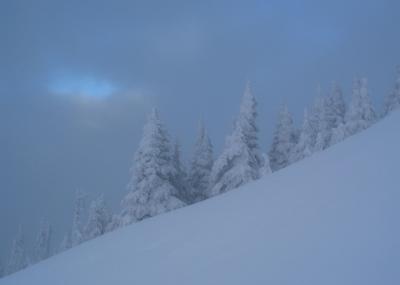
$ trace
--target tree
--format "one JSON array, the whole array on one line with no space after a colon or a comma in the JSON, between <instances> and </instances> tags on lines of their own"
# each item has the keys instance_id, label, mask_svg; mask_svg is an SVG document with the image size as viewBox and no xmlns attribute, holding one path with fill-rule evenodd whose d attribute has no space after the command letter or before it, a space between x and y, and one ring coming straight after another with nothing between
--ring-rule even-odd
<instances>
[{"instance_id":1,"label":"tree","mask_svg":"<svg viewBox=\"0 0 400 285\"><path fill-rule=\"evenodd\" d=\"M112 214L111 217L110 221L107 226L106 231L106 232L110 232L113 231L118 228L122 225L121 218L122 217L118 214Z\"/></svg>"},{"instance_id":2,"label":"tree","mask_svg":"<svg viewBox=\"0 0 400 285\"><path fill-rule=\"evenodd\" d=\"M207 196L207 191L209 188L211 171L214 163L213 158L213 147L202 122L200 122L198 136L195 144L193 157L191 162L191 166L189 174L190 196L190 200L193 202L204 200Z\"/></svg>"},{"instance_id":3,"label":"tree","mask_svg":"<svg viewBox=\"0 0 400 285\"><path fill-rule=\"evenodd\" d=\"M301 160L311 155L314 147L313 139L314 133L314 131L311 125L308 112L307 109L304 111L304 115L303 122L298 142L297 143L293 149L292 159L294 163L295 162Z\"/></svg>"},{"instance_id":4,"label":"tree","mask_svg":"<svg viewBox=\"0 0 400 285\"><path fill-rule=\"evenodd\" d=\"M344 125L344 119L346 108L341 89L336 83L333 83L331 93L325 98L321 99L322 104L321 104L319 116L318 134L317 135L315 144L314 151L320 151L325 149L331 145L333 132L334 129L338 129L335 132L336 140L338 139L337 134L338 136L339 126Z\"/></svg>"},{"instance_id":5,"label":"tree","mask_svg":"<svg viewBox=\"0 0 400 285\"><path fill-rule=\"evenodd\" d=\"M72 247L71 234L70 232L67 232L63 238L61 243L60 246L59 251L60 253L69 249Z\"/></svg>"},{"instance_id":6,"label":"tree","mask_svg":"<svg viewBox=\"0 0 400 285\"><path fill-rule=\"evenodd\" d=\"M88 220L84 230L85 236L85 240L93 239L97 237L106 233L107 229L111 220L111 215L106 205L102 194L92 202L89 209Z\"/></svg>"},{"instance_id":7,"label":"tree","mask_svg":"<svg viewBox=\"0 0 400 285\"><path fill-rule=\"evenodd\" d=\"M397 77L396 79L394 88L392 92L385 98L384 107L384 115L386 115L395 110L400 108L400 65L398 66L397 67Z\"/></svg>"},{"instance_id":8,"label":"tree","mask_svg":"<svg viewBox=\"0 0 400 285\"><path fill-rule=\"evenodd\" d=\"M361 131L367 128L372 125L376 121L376 117L371 101L369 97L367 83L367 79L355 79L353 83L352 99L350 104L349 109L346 115L346 130L348 135L352 135Z\"/></svg>"},{"instance_id":9,"label":"tree","mask_svg":"<svg viewBox=\"0 0 400 285\"><path fill-rule=\"evenodd\" d=\"M262 154L263 162L262 167L260 169L260 175L261 177L264 176L271 174L272 172L270 165L270 163L268 155L265 153Z\"/></svg>"},{"instance_id":10,"label":"tree","mask_svg":"<svg viewBox=\"0 0 400 285\"><path fill-rule=\"evenodd\" d=\"M5 270L2 263L0 261L0 280L4 275L4 270Z\"/></svg>"},{"instance_id":11,"label":"tree","mask_svg":"<svg viewBox=\"0 0 400 285\"><path fill-rule=\"evenodd\" d=\"M324 150L328 145L330 141L331 135L331 128L330 123L328 119L328 98L322 97L320 98L321 106L318 117L319 119L317 127L317 134L313 150L313 152L316 152Z\"/></svg>"},{"instance_id":12,"label":"tree","mask_svg":"<svg viewBox=\"0 0 400 285\"><path fill-rule=\"evenodd\" d=\"M72 229L71 236L71 243L72 247L76 246L83 242L84 240L83 226L84 224L84 217L86 209L86 201L87 195L78 190L76 193L74 208L73 217Z\"/></svg>"},{"instance_id":13,"label":"tree","mask_svg":"<svg viewBox=\"0 0 400 285\"><path fill-rule=\"evenodd\" d=\"M243 96L239 115L235 123L233 131L231 135L227 137L224 150L218 158L213 166L210 179L211 183L211 188L209 195L213 196L230 190L240 186L248 182L259 178L263 160L259 150L258 141L258 129L256 125L257 111L256 112L257 103L251 91L249 83L248 82Z\"/></svg>"},{"instance_id":14,"label":"tree","mask_svg":"<svg viewBox=\"0 0 400 285\"><path fill-rule=\"evenodd\" d=\"M321 127L321 123L324 119L324 106L325 98L321 95L321 91L319 91L317 96L314 101L314 105L312 107L310 112L308 112L309 136L309 144L311 153L317 151L316 145L318 137Z\"/></svg>"},{"instance_id":15,"label":"tree","mask_svg":"<svg viewBox=\"0 0 400 285\"><path fill-rule=\"evenodd\" d=\"M138 149L135 155L132 179L128 186L129 192L122 201L121 223L124 225L176 209L185 206L184 202L178 198L179 193L177 188L171 183L176 174L176 169L173 164L172 152L168 134L159 118L157 110L155 108L149 117L148 121L144 128L143 136Z\"/></svg>"},{"instance_id":16,"label":"tree","mask_svg":"<svg viewBox=\"0 0 400 285\"><path fill-rule=\"evenodd\" d=\"M326 105L326 118L330 129L337 128L339 125L344 123L346 111L346 106L340 86L335 82L333 82L332 87L331 93L330 94L327 98L325 103Z\"/></svg>"},{"instance_id":17,"label":"tree","mask_svg":"<svg viewBox=\"0 0 400 285\"><path fill-rule=\"evenodd\" d=\"M174 168L175 168L171 183L177 189L178 193L178 198L188 204L192 203L191 202L191 198L189 192L189 186L187 180L187 174L185 168L185 167L182 163L181 159L181 155L180 144L178 140L176 140L174 145L173 148L172 163Z\"/></svg>"},{"instance_id":18,"label":"tree","mask_svg":"<svg viewBox=\"0 0 400 285\"><path fill-rule=\"evenodd\" d=\"M293 161L292 156L293 150L296 144L296 137L292 118L286 106L286 104L279 113L278 122L273 138L273 140L269 155L271 167L272 171L276 171L289 165Z\"/></svg>"},{"instance_id":19,"label":"tree","mask_svg":"<svg viewBox=\"0 0 400 285\"><path fill-rule=\"evenodd\" d=\"M52 233L51 224L50 226L49 222L43 220L40 224L39 232L37 237L34 249L34 260L35 262L39 262L50 257L50 248Z\"/></svg>"},{"instance_id":20,"label":"tree","mask_svg":"<svg viewBox=\"0 0 400 285\"><path fill-rule=\"evenodd\" d=\"M333 145L342 141L347 137L347 132L345 123L342 123L337 127L332 130L332 134L331 138L330 145Z\"/></svg>"},{"instance_id":21,"label":"tree","mask_svg":"<svg viewBox=\"0 0 400 285\"><path fill-rule=\"evenodd\" d=\"M11 250L7 266L5 272L6 275L8 275L23 269L27 267L28 266L28 262L26 254L25 247L24 236L22 231L22 227L20 226L18 230L17 236L15 238L12 243Z\"/></svg>"}]
</instances>

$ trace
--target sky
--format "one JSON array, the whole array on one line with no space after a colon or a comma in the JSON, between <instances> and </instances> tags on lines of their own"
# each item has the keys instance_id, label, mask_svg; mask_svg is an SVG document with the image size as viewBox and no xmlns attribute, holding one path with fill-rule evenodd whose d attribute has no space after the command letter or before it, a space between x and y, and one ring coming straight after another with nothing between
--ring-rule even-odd
<instances>
[{"instance_id":1,"label":"sky","mask_svg":"<svg viewBox=\"0 0 400 285\"><path fill-rule=\"evenodd\" d=\"M5 0L0 3L0 259L5 261L12 239L20 224L24 229L30 247L41 218L49 219L55 230L54 247L58 247L61 237L70 227L74 194L77 189L87 192L91 198L104 194L110 206L118 212L119 202L126 192L133 155L138 144L147 114L156 106L172 137L177 137L182 145L185 159L189 161L199 119L204 119L218 155L237 112L246 81L250 81L259 105L260 146L265 153L268 149L278 110L283 104L287 104L299 126L303 109L311 104L320 84L323 95L328 92L332 81L336 79L349 99L353 77L368 77L371 96L378 109L393 85L396 65L400 63L399 1L369 0L305 1L174 1L110 1Z\"/></svg>"}]
</instances>

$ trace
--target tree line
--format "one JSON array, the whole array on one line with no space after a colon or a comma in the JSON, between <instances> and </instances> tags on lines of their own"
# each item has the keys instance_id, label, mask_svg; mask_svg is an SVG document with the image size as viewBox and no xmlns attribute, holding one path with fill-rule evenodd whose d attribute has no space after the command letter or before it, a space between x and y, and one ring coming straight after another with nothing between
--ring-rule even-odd
<instances>
[{"instance_id":1,"label":"tree line","mask_svg":"<svg viewBox=\"0 0 400 285\"><path fill-rule=\"evenodd\" d=\"M169 134L156 109L152 110L144 127L142 138L134 156L131 179L128 185L128 192L121 202L121 209L119 213L112 213L101 196L92 201L89 208L86 207L87 195L79 191L76 192L71 228L66 234L56 252L61 252L121 227L176 209L196 203L231 190L288 166L342 141L348 137L363 131L394 110L400 109L400 68L399 66L393 90L384 100L383 111L379 113L375 110L369 95L367 78L354 79L350 101L347 105L340 87L337 83L333 83L329 94L317 96L311 108L305 110L301 128L296 128L288 108L284 105L280 110L269 153L262 153L258 140L259 129L257 123L257 102L247 82L237 117L230 133L226 138L223 150L215 159L212 143L203 122L199 124L198 133L189 167L185 166L181 158L180 146L178 142L172 142ZM0 267L0 276L10 274L50 257L52 253L51 248L52 229L48 222L42 221L31 258L27 255L21 226L12 244L9 258L4 267Z\"/></svg>"}]
</instances>

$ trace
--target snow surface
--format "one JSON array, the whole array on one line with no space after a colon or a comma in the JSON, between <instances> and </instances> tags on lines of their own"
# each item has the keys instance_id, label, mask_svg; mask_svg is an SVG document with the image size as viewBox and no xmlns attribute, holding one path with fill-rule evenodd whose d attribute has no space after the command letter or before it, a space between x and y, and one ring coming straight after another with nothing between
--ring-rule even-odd
<instances>
[{"instance_id":1,"label":"snow surface","mask_svg":"<svg viewBox=\"0 0 400 285\"><path fill-rule=\"evenodd\" d=\"M327 150L253 183L203 202L137 223L83 244L20 272L0 280L0 285L23 284L59 285L116 284L202 284L247 284L362 285L376 284L383 285L400 284L400 171L400 111L365 131Z\"/></svg>"}]
</instances>

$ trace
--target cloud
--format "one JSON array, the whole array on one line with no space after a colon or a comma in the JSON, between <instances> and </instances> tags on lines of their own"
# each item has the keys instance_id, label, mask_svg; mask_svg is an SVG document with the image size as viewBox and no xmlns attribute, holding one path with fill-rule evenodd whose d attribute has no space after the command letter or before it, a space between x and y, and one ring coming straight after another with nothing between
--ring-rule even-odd
<instances>
[{"instance_id":1,"label":"cloud","mask_svg":"<svg viewBox=\"0 0 400 285\"><path fill-rule=\"evenodd\" d=\"M206 36L205 36L203 27L200 24L193 20L186 20L175 24L160 28L154 31L154 37L150 38L150 43L155 53L159 56L161 60L176 63L184 61L189 61L197 57L205 47Z\"/></svg>"},{"instance_id":2,"label":"cloud","mask_svg":"<svg viewBox=\"0 0 400 285\"><path fill-rule=\"evenodd\" d=\"M316 83L320 81L324 87L334 79L339 80L348 96L353 74L363 74L370 78L372 93L379 100L393 83L392 70L399 60L400 41L397 36L399 1L363 1L363 13L353 13L359 10L359 1L338 0L331 4L307 0L288 5L282 1L253 1L234 4L230 1L101 1L62 1L30 1L2 1L0 11L0 32L2 36L0 50L0 115L1 185L0 214L3 232L0 238L0 253L6 249L18 223L26 224L28 232L34 232L41 216L49 217L56 225L57 234L62 234L69 226L73 193L78 186L94 194L104 192L114 206L124 193L133 154L137 146L146 114L156 102L161 111L161 115L172 135L179 135L185 149L191 149L198 119L203 115L218 153L235 116L246 78L252 80L259 105L262 150L267 151L277 109L284 99L299 118L304 107L312 101Z\"/></svg>"},{"instance_id":3,"label":"cloud","mask_svg":"<svg viewBox=\"0 0 400 285\"><path fill-rule=\"evenodd\" d=\"M0 97L0 129L7 134L0 139L0 148L2 152L2 161L0 165L1 181L1 195L6 199L0 199L0 214L2 226L7 230L3 233L0 252L3 257L18 224L23 224L29 239L33 240L40 218L47 217L55 225L55 240L59 240L69 225L71 217L73 192L78 188L85 190L93 197L99 193L104 193L112 207L116 207L125 192L125 186L129 178L129 170L145 118L153 103L153 99L145 90L133 88L122 90L102 99L78 95L60 96L40 90L26 94Z\"/></svg>"}]
</instances>

